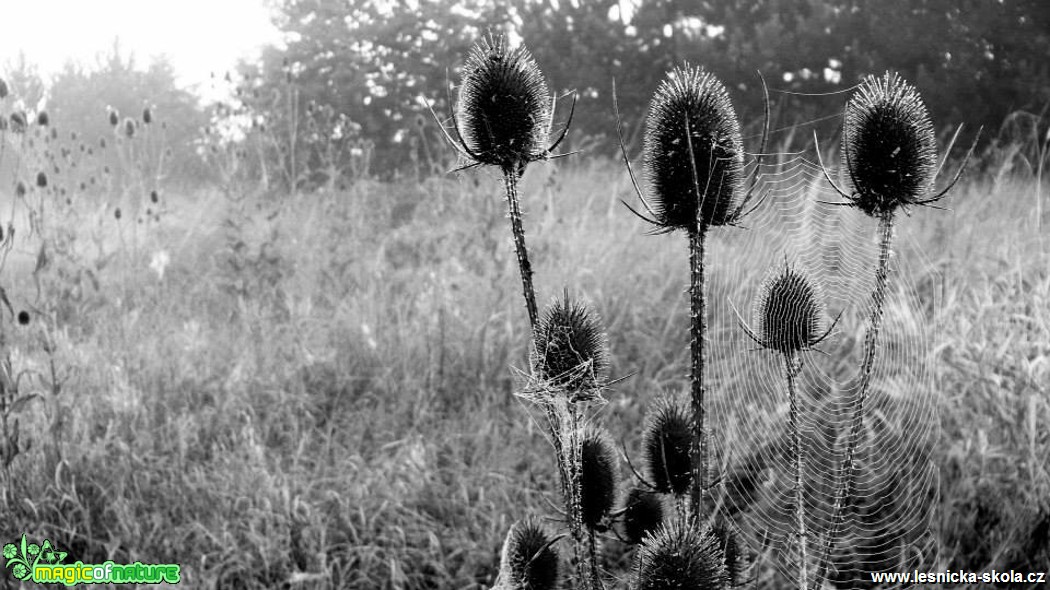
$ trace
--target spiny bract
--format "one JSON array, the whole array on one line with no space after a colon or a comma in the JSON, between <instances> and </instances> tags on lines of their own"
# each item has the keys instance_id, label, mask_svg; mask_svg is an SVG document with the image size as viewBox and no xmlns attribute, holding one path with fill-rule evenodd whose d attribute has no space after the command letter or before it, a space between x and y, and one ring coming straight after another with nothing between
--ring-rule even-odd
<instances>
[{"instance_id":1,"label":"spiny bract","mask_svg":"<svg viewBox=\"0 0 1050 590\"><path fill-rule=\"evenodd\" d=\"M653 534L646 538L638 551L638 580L636 590L720 590L728 587L728 577L718 540L708 528L702 529L695 525L675 520L665 524Z\"/></svg>"},{"instance_id":2,"label":"spiny bract","mask_svg":"<svg viewBox=\"0 0 1050 590\"><path fill-rule=\"evenodd\" d=\"M498 166L506 172L513 171L521 174L526 163L544 157L550 122L550 98L546 82L530 52L523 46L510 50L504 37L491 35L484 38L472 48L463 68L462 80L457 108L459 132L471 154L479 163Z\"/></svg>"},{"instance_id":3,"label":"spiny bract","mask_svg":"<svg viewBox=\"0 0 1050 590\"><path fill-rule=\"evenodd\" d=\"M608 365L608 356L606 346L606 337L599 318L582 303L571 300L566 292L563 297L555 300L546 308L537 323L534 333L533 368L536 375L548 384L574 392L600 388L603 384Z\"/></svg>"},{"instance_id":4,"label":"spiny bract","mask_svg":"<svg viewBox=\"0 0 1050 590\"><path fill-rule=\"evenodd\" d=\"M583 431L581 438L581 463L580 486L583 523L590 529L599 529L603 520L612 510L615 500L618 475L615 445L607 432L595 427L589 427Z\"/></svg>"},{"instance_id":5,"label":"spiny bract","mask_svg":"<svg viewBox=\"0 0 1050 590\"><path fill-rule=\"evenodd\" d=\"M657 491L681 496L689 490L692 466L690 457L691 433L691 418L686 408L672 399L668 398L659 401L647 416L643 432L642 449L646 476Z\"/></svg>"},{"instance_id":6,"label":"spiny bract","mask_svg":"<svg viewBox=\"0 0 1050 590\"><path fill-rule=\"evenodd\" d=\"M644 151L647 177L653 190L655 221L664 230L682 229L689 231L734 223L743 181L743 149L739 123L724 85L713 75L700 67L691 68L688 64L671 70L654 95L645 124Z\"/></svg>"},{"instance_id":7,"label":"spiny bract","mask_svg":"<svg viewBox=\"0 0 1050 590\"><path fill-rule=\"evenodd\" d=\"M530 517L515 523L507 535L502 552L498 588L505 590L552 590L558 587L560 572L560 562L558 554L552 543L553 539L537 521Z\"/></svg>"},{"instance_id":8,"label":"spiny bract","mask_svg":"<svg viewBox=\"0 0 1050 590\"><path fill-rule=\"evenodd\" d=\"M920 202L932 187L936 168L936 142L934 130L925 106L917 90L895 73L889 71L882 77L867 76L846 106L843 141L844 159L853 184L852 205L871 216L877 216Z\"/></svg>"},{"instance_id":9,"label":"spiny bract","mask_svg":"<svg viewBox=\"0 0 1050 590\"><path fill-rule=\"evenodd\" d=\"M789 354L809 349L820 341L822 337L821 326L822 304L816 288L803 273L786 265L783 269L766 281L756 307L756 312L759 322L759 338L762 346L785 354Z\"/></svg>"}]
</instances>

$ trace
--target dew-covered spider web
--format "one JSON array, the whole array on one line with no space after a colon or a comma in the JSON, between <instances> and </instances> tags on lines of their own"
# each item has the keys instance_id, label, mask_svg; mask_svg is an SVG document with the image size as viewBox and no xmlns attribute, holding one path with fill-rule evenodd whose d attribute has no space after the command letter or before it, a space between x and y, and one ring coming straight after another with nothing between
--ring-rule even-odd
<instances>
[{"instance_id":1,"label":"dew-covered spider web","mask_svg":"<svg viewBox=\"0 0 1050 590\"><path fill-rule=\"evenodd\" d=\"M830 335L812 350L798 354L804 366L796 379L803 460L805 543L810 584L833 524L833 500L844 472L842 465L854 402L859 390L865 335L869 327L879 249L878 222L853 208L835 205L843 200L826 181L811 148L806 152L768 156L759 168L763 203L736 228L716 228L709 231L706 252L708 326L705 381L716 509L732 523L757 560L753 573L764 579L771 568L788 580L797 581L800 545L795 523L794 462L784 358L779 353L761 348L745 334L734 308L753 329L760 321L755 309L765 279L787 265L812 279L823 302L823 328L840 316ZM898 213L893 239L888 289L857 454L856 494L843 513L845 519L831 556L828 580L836 587L870 587L870 572L903 572L932 565L935 547L930 529L937 498L937 473L929 458L938 439L937 400L932 368L932 324L937 302L929 277L937 274L909 232L910 216ZM835 167L830 172L841 186L848 186ZM912 214L937 215L937 210L919 210Z\"/></svg>"}]
</instances>

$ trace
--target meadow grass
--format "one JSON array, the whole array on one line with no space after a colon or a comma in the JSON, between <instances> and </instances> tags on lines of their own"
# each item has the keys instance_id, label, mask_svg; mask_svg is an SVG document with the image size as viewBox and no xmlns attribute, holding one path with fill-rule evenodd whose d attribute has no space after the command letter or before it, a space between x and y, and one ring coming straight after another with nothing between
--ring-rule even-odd
<instances>
[{"instance_id":1,"label":"meadow grass","mask_svg":"<svg viewBox=\"0 0 1050 590\"><path fill-rule=\"evenodd\" d=\"M231 201L211 192L165 196L169 213L147 238L100 273L100 285L64 302L63 322L37 317L27 326L4 324L15 370L45 370L50 359L69 374L60 395L47 395L22 411L23 428L34 444L13 462L0 538L47 537L81 561L180 563L189 587L488 588L496 577L501 542L513 522L528 515L551 515L558 498L556 471L541 419L512 395L521 384L514 369L527 370L528 317L521 302L499 178L494 172L406 183L360 182L341 192ZM903 239L924 253L926 272L906 278L930 304L927 320L942 437L932 453L940 478L934 534L941 566L973 570L1035 570L1050 559L1046 536L1050 521L1050 238L1031 213L1039 188L1027 178L973 178L955 191L947 212L918 210L900 229ZM619 163L590 158L570 164L532 166L520 185L539 300L546 300L566 287L588 300L605 321L610 340L612 377L634 374L609 393L601 423L637 457L645 410L660 394L688 389L688 284L682 277L687 251L646 235L646 226L618 205L632 190ZM15 246L4 283L16 308L33 297L33 254ZM714 285L732 275L723 237L713 236L708 268ZM622 545L609 543L606 564L614 571L625 565ZM171 256L162 278L149 265L160 250ZM760 567L759 587L771 587L777 576ZM103 247L121 249L114 232Z\"/></svg>"}]
</instances>

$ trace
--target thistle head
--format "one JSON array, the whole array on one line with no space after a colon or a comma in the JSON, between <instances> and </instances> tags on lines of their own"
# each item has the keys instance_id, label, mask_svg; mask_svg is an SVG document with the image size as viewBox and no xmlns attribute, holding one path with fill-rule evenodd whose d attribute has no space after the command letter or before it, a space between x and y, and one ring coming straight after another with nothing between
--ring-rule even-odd
<instances>
[{"instance_id":1,"label":"thistle head","mask_svg":"<svg viewBox=\"0 0 1050 590\"><path fill-rule=\"evenodd\" d=\"M632 487L627 493L623 502L623 512L622 516L623 534L626 541L635 545L641 543L645 537L661 526L665 517L665 509L663 501L658 494L641 487Z\"/></svg>"},{"instance_id":2,"label":"thistle head","mask_svg":"<svg viewBox=\"0 0 1050 590\"><path fill-rule=\"evenodd\" d=\"M695 525L675 519L663 525L654 533L646 537L638 552L638 573L637 590L721 590L728 587L728 576L717 539L709 529L702 529Z\"/></svg>"},{"instance_id":3,"label":"thistle head","mask_svg":"<svg viewBox=\"0 0 1050 590\"><path fill-rule=\"evenodd\" d=\"M663 398L648 414L643 432L642 447L646 477L658 492L682 496L688 492L692 475L692 465L690 457L690 447L692 439L690 414L682 404L671 398Z\"/></svg>"},{"instance_id":4,"label":"thistle head","mask_svg":"<svg viewBox=\"0 0 1050 590\"><path fill-rule=\"evenodd\" d=\"M504 37L488 35L472 48L464 65L457 108L458 130L468 155L481 164L498 166L505 172L523 173L526 163L545 157L551 115L549 91L542 74L531 54L524 46L510 50Z\"/></svg>"},{"instance_id":5,"label":"thistle head","mask_svg":"<svg viewBox=\"0 0 1050 590\"><path fill-rule=\"evenodd\" d=\"M925 195L932 189L937 160L935 133L926 108L917 90L895 73L889 71L882 77L867 76L846 105L844 125L843 152L846 165L850 172L854 192L850 198L851 204L874 218L910 205L921 204Z\"/></svg>"},{"instance_id":6,"label":"thistle head","mask_svg":"<svg viewBox=\"0 0 1050 590\"><path fill-rule=\"evenodd\" d=\"M559 556L553 545L556 540L534 519L527 518L514 524L508 533L503 546L499 577L505 590L552 590L558 587L560 575L560 561Z\"/></svg>"},{"instance_id":7,"label":"thistle head","mask_svg":"<svg viewBox=\"0 0 1050 590\"><path fill-rule=\"evenodd\" d=\"M613 509L615 500L618 477L616 448L606 430L591 426L583 430L581 438L580 500L582 507L582 516L584 525L593 530L602 530L603 522Z\"/></svg>"},{"instance_id":8,"label":"thistle head","mask_svg":"<svg viewBox=\"0 0 1050 590\"><path fill-rule=\"evenodd\" d=\"M566 291L562 298L555 299L543 312L534 329L532 359L533 372L538 378L556 388L563 389L573 394L601 389L609 364L605 332L597 315L581 302L572 300Z\"/></svg>"},{"instance_id":9,"label":"thistle head","mask_svg":"<svg viewBox=\"0 0 1050 590\"><path fill-rule=\"evenodd\" d=\"M820 343L830 331L822 322L824 307L818 289L808 276L785 263L784 267L766 280L754 310L758 320L758 333L755 338L762 347L785 354L792 354L810 349Z\"/></svg>"},{"instance_id":10,"label":"thistle head","mask_svg":"<svg viewBox=\"0 0 1050 590\"><path fill-rule=\"evenodd\" d=\"M644 148L645 168L653 193L655 222L666 231L682 229L689 231L733 223L738 218L739 196L743 183L743 149L739 123L725 87L716 77L702 68L686 66L674 68L660 85L653 97L645 123Z\"/></svg>"}]
</instances>

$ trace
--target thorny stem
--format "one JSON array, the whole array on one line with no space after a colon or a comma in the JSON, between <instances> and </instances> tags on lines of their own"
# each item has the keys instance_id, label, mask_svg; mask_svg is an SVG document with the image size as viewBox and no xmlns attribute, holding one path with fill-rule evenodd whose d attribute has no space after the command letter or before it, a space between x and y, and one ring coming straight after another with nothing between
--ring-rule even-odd
<instances>
[{"instance_id":1,"label":"thorny stem","mask_svg":"<svg viewBox=\"0 0 1050 590\"><path fill-rule=\"evenodd\" d=\"M859 391L854 402L844 464L843 482L837 487L832 516L832 525L827 535L817 572L811 590L820 590L827 574L831 553L844 524L847 504L855 494L855 479L856 471L855 456L863 425L864 405L872 377L872 371L877 350L877 343L886 297L894 219L892 210L882 214L879 219L880 249L868 329L865 336L864 355L860 375L861 379Z\"/></svg>"},{"instance_id":2,"label":"thorny stem","mask_svg":"<svg viewBox=\"0 0 1050 590\"><path fill-rule=\"evenodd\" d=\"M503 170L507 198L512 228L513 239L523 286L523 291L531 327L536 327L538 315L535 292L532 281L532 271L527 252L517 189L517 173L513 170Z\"/></svg>"},{"instance_id":3,"label":"thorny stem","mask_svg":"<svg viewBox=\"0 0 1050 590\"><path fill-rule=\"evenodd\" d=\"M796 534L799 546L798 585L798 590L806 590L808 574L808 558L807 549L808 539L805 523L804 492L803 485L803 456L800 432L798 399L795 380L802 367L802 361L792 353L784 354L785 374L790 400L789 418L792 440L794 459L794 473Z\"/></svg>"},{"instance_id":4,"label":"thorny stem","mask_svg":"<svg viewBox=\"0 0 1050 590\"><path fill-rule=\"evenodd\" d=\"M706 311L704 293L704 252L706 228L699 225L689 232L690 248L690 270L691 278L690 291L691 313L691 392L692 432L690 453L692 462L692 482L690 498L690 513L693 519L699 522L707 492L707 451L705 423L703 372L704 366L704 336L706 329Z\"/></svg>"},{"instance_id":5,"label":"thorny stem","mask_svg":"<svg viewBox=\"0 0 1050 590\"><path fill-rule=\"evenodd\" d=\"M596 536L594 530L588 530L588 554L589 564L590 584L592 590L601 590L603 587L600 577L597 552Z\"/></svg>"}]
</instances>

